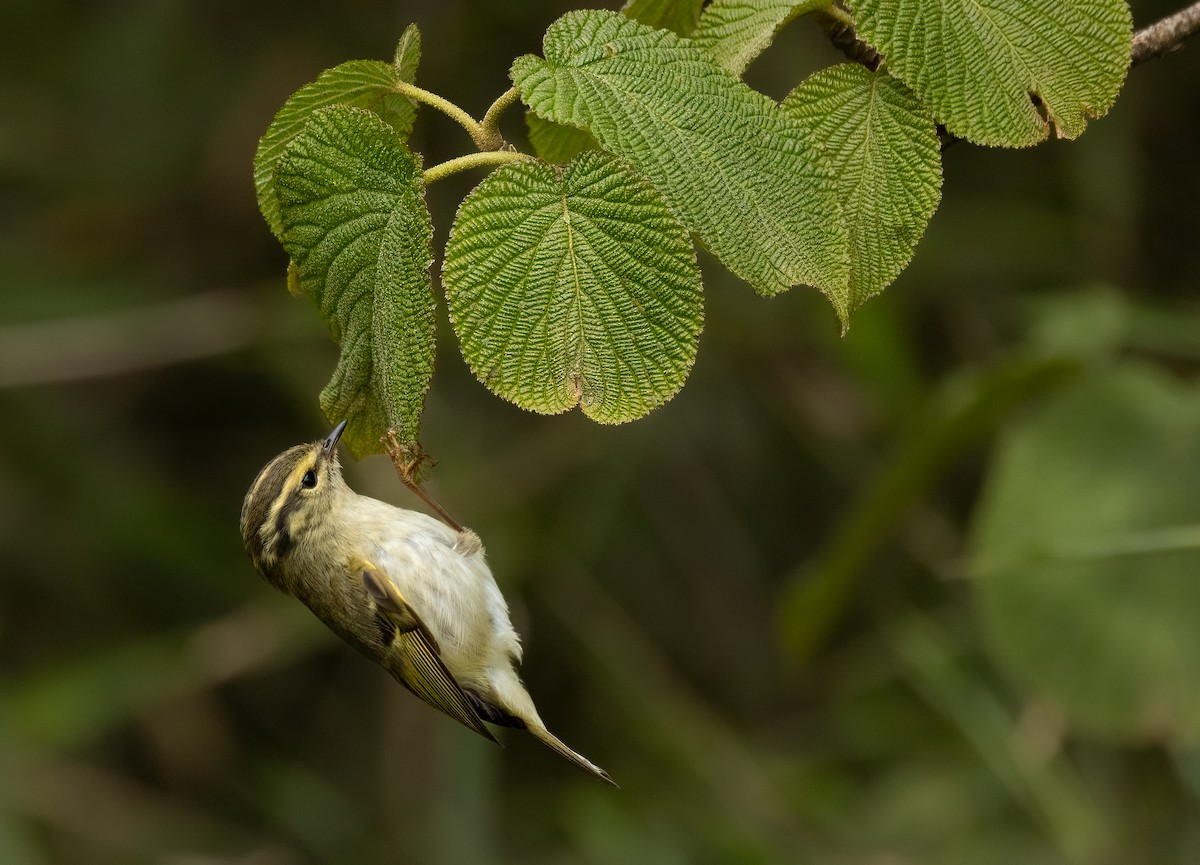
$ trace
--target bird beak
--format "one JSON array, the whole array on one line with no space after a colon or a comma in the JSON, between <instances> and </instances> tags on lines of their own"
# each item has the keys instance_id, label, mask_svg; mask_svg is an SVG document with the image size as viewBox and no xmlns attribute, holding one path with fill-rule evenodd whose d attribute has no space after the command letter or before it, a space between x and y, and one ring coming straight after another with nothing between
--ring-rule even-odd
<instances>
[{"instance_id":1,"label":"bird beak","mask_svg":"<svg viewBox=\"0 0 1200 865\"><path fill-rule=\"evenodd\" d=\"M347 424L347 420L342 420L332 431L322 444L321 453L322 457L326 459L330 459L335 455L338 442Z\"/></svg>"}]
</instances>

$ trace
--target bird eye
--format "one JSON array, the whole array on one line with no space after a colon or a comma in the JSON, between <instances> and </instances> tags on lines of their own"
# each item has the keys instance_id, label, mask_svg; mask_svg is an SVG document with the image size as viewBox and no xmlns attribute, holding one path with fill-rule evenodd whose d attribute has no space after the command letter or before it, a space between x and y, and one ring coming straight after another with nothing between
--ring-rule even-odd
<instances>
[{"instance_id":1,"label":"bird eye","mask_svg":"<svg viewBox=\"0 0 1200 865\"><path fill-rule=\"evenodd\" d=\"M309 469L303 476L301 483L304 488L311 489L317 485L317 476L314 470Z\"/></svg>"}]
</instances>

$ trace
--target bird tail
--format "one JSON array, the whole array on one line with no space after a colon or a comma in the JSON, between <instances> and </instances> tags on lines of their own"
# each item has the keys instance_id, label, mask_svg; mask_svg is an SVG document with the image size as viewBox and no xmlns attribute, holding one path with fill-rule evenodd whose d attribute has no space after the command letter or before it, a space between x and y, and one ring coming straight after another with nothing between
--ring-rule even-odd
<instances>
[{"instance_id":1,"label":"bird tail","mask_svg":"<svg viewBox=\"0 0 1200 865\"><path fill-rule=\"evenodd\" d=\"M558 754L582 770L615 787L619 786L605 771L572 749L541 725L528 724L527 728L530 733Z\"/></svg>"}]
</instances>

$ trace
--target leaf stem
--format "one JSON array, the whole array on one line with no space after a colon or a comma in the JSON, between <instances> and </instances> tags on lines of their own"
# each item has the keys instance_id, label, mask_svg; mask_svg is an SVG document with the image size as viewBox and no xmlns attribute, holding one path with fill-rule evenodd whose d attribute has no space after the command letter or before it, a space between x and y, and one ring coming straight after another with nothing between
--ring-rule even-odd
<instances>
[{"instance_id":1,"label":"leaf stem","mask_svg":"<svg viewBox=\"0 0 1200 865\"><path fill-rule=\"evenodd\" d=\"M489 143L484 126L458 106L438 95L412 84L402 81L397 81L395 87L398 92L410 98L428 105L444 113L464 128L471 137L473 141L481 150L494 149L484 146Z\"/></svg>"},{"instance_id":2,"label":"leaf stem","mask_svg":"<svg viewBox=\"0 0 1200 865\"><path fill-rule=\"evenodd\" d=\"M851 15L842 7L837 2L831 2L825 9L821 10L824 14L828 16L847 28L853 28L855 23Z\"/></svg>"},{"instance_id":3,"label":"leaf stem","mask_svg":"<svg viewBox=\"0 0 1200 865\"><path fill-rule=\"evenodd\" d=\"M476 141L481 150L499 150L504 147L506 143L499 131L498 124L499 118L505 110L519 99L519 91L514 87L504 92L487 110L479 125L479 129L484 142Z\"/></svg>"},{"instance_id":4,"label":"leaf stem","mask_svg":"<svg viewBox=\"0 0 1200 865\"><path fill-rule=\"evenodd\" d=\"M452 518L449 514L422 486L418 478L421 468L431 460L418 445L405 445L401 443L394 430L389 429L382 438L385 449L395 468L398 476L404 485L430 507L444 523L457 531L463 531L463 525Z\"/></svg>"},{"instance_id":5,"label":"leaf stem","mask_svg":"<svg viewBox=\"0 0 1200 865\"><path fill-rule=\"evenodd\" d=\"M451 159L433 166L423 172L423 179L426 187L436 181L456 173L478 167L492 165L497 165L533 159L530 155L510 150L488 151L469 154Z\"/></svg>"}]
</instances>

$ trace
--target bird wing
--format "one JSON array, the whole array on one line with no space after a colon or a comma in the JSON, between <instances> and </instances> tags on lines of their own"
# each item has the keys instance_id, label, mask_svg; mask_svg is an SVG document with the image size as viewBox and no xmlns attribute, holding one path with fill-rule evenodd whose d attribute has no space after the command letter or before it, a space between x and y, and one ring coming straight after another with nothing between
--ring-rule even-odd
<instances>
[{"instance_id":1,"label":"bird wing","mask_svg":"<svg viewBox=\"0 0 1200 865\"><path fill-rule=\"evenodd\" d=\"M437 640L391 580L379 568L365 567L361 572L361 576L382 620L394 629L395 636L389 656L389 669L401 683L423 700L491 741L498 741L484 724L472 702L442 661Z\"/></svg>"}]
</instances>

